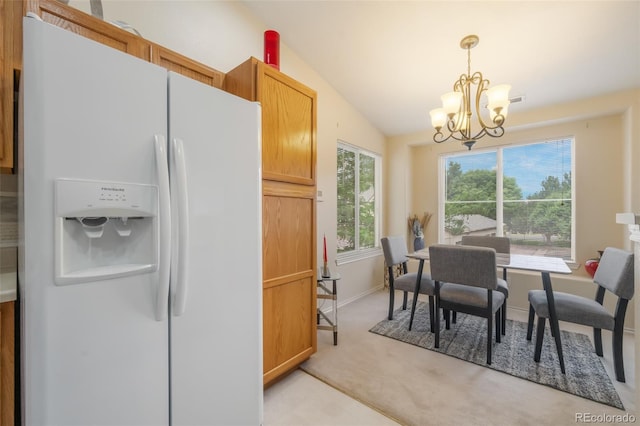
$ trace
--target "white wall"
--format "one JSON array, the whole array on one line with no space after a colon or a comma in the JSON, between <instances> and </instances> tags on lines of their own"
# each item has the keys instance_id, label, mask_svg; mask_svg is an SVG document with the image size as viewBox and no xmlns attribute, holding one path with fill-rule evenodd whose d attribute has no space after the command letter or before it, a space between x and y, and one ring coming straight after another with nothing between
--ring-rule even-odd
<instances>
[{"instance_id":1,"label":"white wall","mask_svg":"<svg viewBox=\"0 0 640 426\"><path fill-rule=\"evenodd\" d=\"M131 25L146 38L223 72L227 72L251 56L262 59L263 53L263 32L268 28L258 20L239 2L227 1L208 1L172 0L151 2L127 0L102 0L104 20L121 20ZM336 155L338 139L380 154L384 154L385 137L372 126L323 79L286 46L287 34L281 34L280 70L316 91L318 95L317 138L317 188L323 191L323 201L317 204L318 257L322 255L322 236L326 233L328 249L329 264L342 275L339 288L339 304L369 292L382 284L383 280L382 260L380 256L349 264L339 266L335 265L337 195L336 184ZM69 5L90 13L89 0L71 0Z\"/></svg>"}]
</instances>

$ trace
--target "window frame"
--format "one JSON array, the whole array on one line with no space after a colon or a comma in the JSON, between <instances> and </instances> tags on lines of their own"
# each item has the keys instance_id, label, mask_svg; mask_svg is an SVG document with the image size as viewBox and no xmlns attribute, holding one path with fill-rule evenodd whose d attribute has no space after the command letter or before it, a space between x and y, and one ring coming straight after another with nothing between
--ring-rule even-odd
<instances>
[{"instance_id":1,"label":"window frame","mask_svg":"<svg viewBox=\"0 0 640 426\"><path fill-rule=\"evenodd\" d=\"M572 135L570 136L563 136L545 139L543 140L501 145L479 149L474 149L473 152L452 152L440 154L438 160L438 243L445 241L445 213L446 191L446 176L447 162L456 157L461 157L483 153L492 152L496 152L496 220L497 224L496 235L503 236L504 222L503 210L504 204L504 197L503 190L504 176L503 153L505 149L558 141L570 140L571 144L571 162L570 166L571 180L571 200L572 204L571 215L571 250L570 259L564 259L570 265L576 264L576 213L577 209L576 200L576 183L575 179L576 157L575 153L576 145L576 137Z\"/></svg>"},{"instance_id":2,"label":"window frame","mask_svg":"<svg viewBox=\"0 0 640 426\"><path fill-rule=\"evenodd\" d=\"M355 221L354 228L357 232L354 233L355 237L355 247L352 251L338 253L336 247L336 264L340 265L352 262L381 255L381 247L380 243L382 218L382 156L374 152L348 143L342 140L338 140L336 150L336 160L337 158L337 151L340 149L355 153L356 169L355 177L356 183L356 189L355 193L357 199L360 193L359 186L360 169L359 164L359 158L360 154L366 155L374 159L375 174L374 177L374 208L375 214L374 223L375 230L374 247L361 249L359 246L359 203L355 202ZM336 169L336 213L338 208L337 185L339 181Z\"/></svg>"}]
</instances>

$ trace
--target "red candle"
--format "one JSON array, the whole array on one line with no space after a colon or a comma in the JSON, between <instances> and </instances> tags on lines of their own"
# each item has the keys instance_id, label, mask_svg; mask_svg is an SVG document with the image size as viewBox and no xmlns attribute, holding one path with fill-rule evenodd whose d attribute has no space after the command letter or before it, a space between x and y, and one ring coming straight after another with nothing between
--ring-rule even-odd
<instances>
[{"instance_id":1,"label":"red candle","mask_svg":"<svg viewBox=\"0 0 640 426\"><path fill-rule=\"evenodd\" d=\"M264 32L264 62L269 65L279 70L279 32L272 30L268 30Z\"/></svg>"},{"instance_id":2,"label":"red candle","mask_svg":"<svg viewBox=\"0 0 640 426\"><path fill-rule=\"evenodd\" d=\"M327 257L326 237L326 235L325 234L324 239L324 247L323 260L325 264L326 264L328 260Z\"/></svg>"}]
</instances>

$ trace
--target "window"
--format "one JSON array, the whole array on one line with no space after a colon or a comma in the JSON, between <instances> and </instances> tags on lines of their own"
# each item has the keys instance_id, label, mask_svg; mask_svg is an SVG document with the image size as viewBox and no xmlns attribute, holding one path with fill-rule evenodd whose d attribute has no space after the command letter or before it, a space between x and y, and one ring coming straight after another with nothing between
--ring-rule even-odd
<instances>
[{"instance_id":1,"label":"window","mask_svg":"<svg viewBox=\"0 0 640 426\"><path fill-rule=\"evenodd\" d=\"M504 147L478 152L443 156L440 163L441 177L441 206L439 230L441 243L453 244L458 243L463 235L495 235L510 237L512 253L558 256L570 261L574 259L574 223L575 211L573 201L574 188L572 179L574 166L573 139L568 138L538 143Z\"/></svg>"},{"instance_id":2,"label":"window","mask_svg":"<svg viewBox=\"0 0 640 426\"><path fill-rule=\"evenodd\" d=\"M380 156L338 141L337 156L337 250L340 261L353 260L379 252L381 204L380 190L381 168Z\"/></svg>"}]
</instances>

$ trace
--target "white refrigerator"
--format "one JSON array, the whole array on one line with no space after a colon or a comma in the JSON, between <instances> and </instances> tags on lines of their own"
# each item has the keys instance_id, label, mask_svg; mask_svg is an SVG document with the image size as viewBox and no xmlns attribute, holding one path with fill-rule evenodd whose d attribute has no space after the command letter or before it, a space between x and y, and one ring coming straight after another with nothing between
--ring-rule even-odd
<instances>
[{"instance_id":1,"label":"white refrigerator","mask_svg":"<svg viewBox=\"0 0 640 426\"><path fill-rule=\"evenodd\" d=\"M24 425L256 425L262 424L262 303L260 106L38 20L24 18L24 65L21 84L22 134L19 148L20 204L19 294L21 317L21 386L22 420Z\"/></svg>"}]
</instances>

